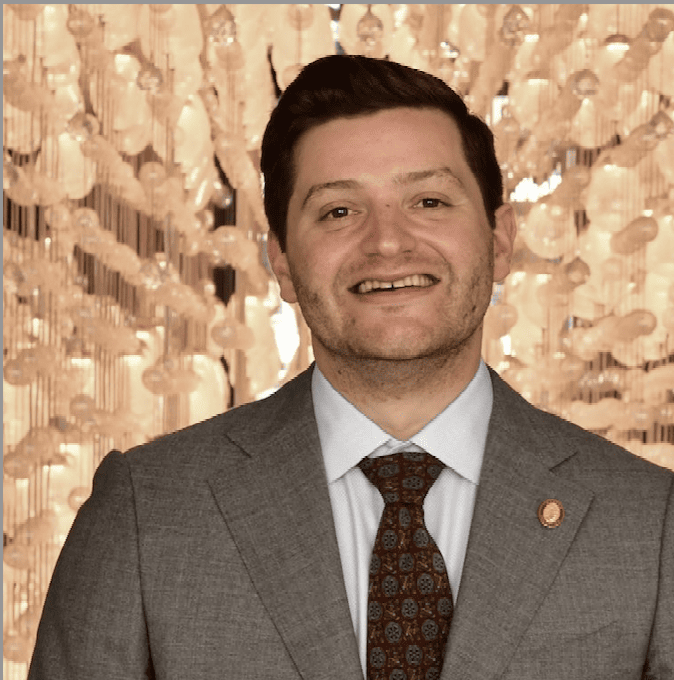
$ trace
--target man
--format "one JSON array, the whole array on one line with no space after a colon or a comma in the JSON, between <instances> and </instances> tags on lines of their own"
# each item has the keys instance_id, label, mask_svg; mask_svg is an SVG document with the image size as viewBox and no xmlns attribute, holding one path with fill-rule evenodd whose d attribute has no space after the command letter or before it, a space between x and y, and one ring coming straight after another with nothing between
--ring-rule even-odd
<instances>
[{"instance_id":1,"label":"man","mask_svg":"<svg viewBox=\"0 0 674 680\"><path fill-rule=\"evenodd\" d=\"M480 361L481 329L493 282L507 276L515 234L513 210L502 202L502 185L489 131L441 81L392 62L334 55L310 64L284 93L267 127L262 150L270 260L286 301L298 301L312 333L316 364L266 400L245 406L124 454L110 453L97 472L92 495L79 514L54 572L30 673L31 679L246 678L533 679L674 678L674 476L581 429L529 406Z\"/></svg>"}]
</instances>

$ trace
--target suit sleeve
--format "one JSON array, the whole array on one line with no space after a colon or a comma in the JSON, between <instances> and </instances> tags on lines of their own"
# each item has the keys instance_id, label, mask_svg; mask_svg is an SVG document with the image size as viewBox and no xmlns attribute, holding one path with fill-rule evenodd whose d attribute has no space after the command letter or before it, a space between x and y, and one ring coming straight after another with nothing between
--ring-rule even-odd
<instances>
[{"instance_id":1,"label":"suit sleeve","mask_svg":"<svg viewBox=\"0 0 674 680\"><path fill-rule=\"evenodd\" d=\"M644 674L644 680L664 680L674 678L674 478L670 485L670 492L664 521L657 608L650 642L648 656Z\"/></svg>"},{"instance_id":2,"label":"suit sleeve","mask_svg":"<svg viewBox=\"0 0 674 680\"><path fill-rule=\"evenodd\" d=\"M138 535L131 478L127 460L118 452L112 452L103 460L94 477L92 495L79 511L56 564L45 602L29 673L29 680L139 680L153 677L140 585Z\"/></svg>"}]
</instances>

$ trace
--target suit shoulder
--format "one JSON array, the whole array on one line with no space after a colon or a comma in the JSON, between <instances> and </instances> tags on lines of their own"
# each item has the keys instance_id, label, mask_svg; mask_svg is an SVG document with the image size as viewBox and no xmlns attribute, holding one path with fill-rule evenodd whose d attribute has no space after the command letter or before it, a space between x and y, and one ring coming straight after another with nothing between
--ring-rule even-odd
<instances>
[{"instance_id":1,"label":"suit shoulder","mask_svg":"<svg viewBox=\"0 0 674 680\"><path fill-rule=\"evenodd\" d=\"M545 442L545 446L540 449L566 467L578 466L590 475L596 473L608 479L615 477L623 477L627 479L646 479L652 482L658 481L666 485L674 483L674 472L644 459L630 452L623 447L581 427L560 416L543 410L534 406L527 401L497 376L493 378L495 399L508 402L507 415L505 427L509 427L513 439L521 437L531 444Z\"/></svg>"},{"instance_id":2,"label":"suit shoulder","mask_svg":"<svg viewBox=\"0 0 674 680\"><path fill-rule=\"evenodd\" d=\"M228 453L243 455L237 442L245 436L261 439L278 430L286 424L288 411L296 408L297 402L311 405L310 388L310 379L311 371L307 370L264 399L244 404L175 432L163 435L127 451L125 455L133 466L160 464L164 466L170 463L185 464L217 454L221 456Z\"/></svg>"},{"instance_id":3,"label":"suit shoulder","mask_svg":"<svg viewBox=\"0 0 674 680\"><path fill-rule=\"evenodd\" d=\"M587 430L557 415L536 408L539 417L551 436L560 436L580 453L584 452L593 459L595 466L610 468L642 474L651 474L661 477L669 477L670 481L674 481L674 472L651 462L629 451L622 446L605 438L598 434Z\"/></svg>"}]
</instances>

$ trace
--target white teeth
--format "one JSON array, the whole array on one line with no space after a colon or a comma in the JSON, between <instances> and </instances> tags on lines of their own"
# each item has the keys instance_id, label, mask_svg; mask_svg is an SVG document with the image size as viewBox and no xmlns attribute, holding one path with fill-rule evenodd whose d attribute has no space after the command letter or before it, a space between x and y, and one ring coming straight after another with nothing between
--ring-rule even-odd
<instances>
[{"instance_id":1,"label":"white teeth","mask_svg":"<svg viewBox=\"0 0 674 680\"><path fill-rule=\"evenodd\" d=\"M433 281L429 276L423 275L413 275L394 281L387 281L367 280L361 283L357 288L357 292L361 294L369 292L373 290L379 290L394 289L406 287L426 287L432 285Z\"/></svg>"}]
</instances>

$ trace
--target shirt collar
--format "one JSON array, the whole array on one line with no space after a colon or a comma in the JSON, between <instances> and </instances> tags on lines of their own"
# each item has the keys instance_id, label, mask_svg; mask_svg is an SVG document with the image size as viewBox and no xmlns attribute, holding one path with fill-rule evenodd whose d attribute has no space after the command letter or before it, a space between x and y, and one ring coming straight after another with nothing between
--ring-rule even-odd
<instances>
[{"instance_id":1,"label":"shirt collar","mask_svg":"<svg viewBox=\"0 0 674 680\"><path fill-rule=\"evenodd\" d=\"M387 453L404 449L405 444L415 444L434 456L461 476L476 484L479 478L493 401L493 388L485 362L481 361L473 378L456 399L407 442L401 442L392 437L361 412L333 387L316 365L312 377L312 396L328 483L332 483L359 463L364 458L383 446Z\"/></svg>"}]
</instances>

